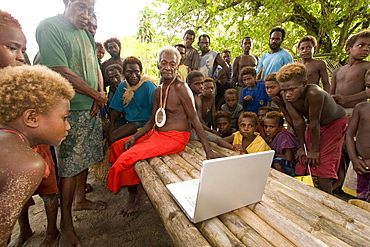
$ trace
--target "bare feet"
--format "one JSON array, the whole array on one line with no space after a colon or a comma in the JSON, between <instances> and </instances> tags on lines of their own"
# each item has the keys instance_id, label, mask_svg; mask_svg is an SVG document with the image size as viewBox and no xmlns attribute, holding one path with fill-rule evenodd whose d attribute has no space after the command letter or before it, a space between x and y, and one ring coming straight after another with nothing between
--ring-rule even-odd
<instances>
[{"instance_id":1,"label":"bare feet","mask_svg":"<svg viewBox=\"0 0 370 247\"><path fill-rule=\"evenodd\" d=\"M63 247L81 247L82 245L74 230L61 230L61 232L58 246Z\"/></svg>"},{"instance_id":2,"label":"bare feet","mask_svg":"<svg viewBox=\"0 0 370 247\"><path fill-rule=\"evenodd\" d=\"M28 240L33 234L32 230L28 231L21 231L17 238L8 245L8 247L22 247Z\"/></svg>"},{"instance_id":3,"label":"bare feet","mask_svg":"<svg viewBox=\"0 0 370 247\"><path fill-rule=\"evenodd\" d=\"M52 233L46 233L46 235L43 241L40 245L40 247L50 247L55 246L55 244L58 239L60 235L60 234L59 230L56 230L55 232L51 234Z\"/></svg>"},{"instance_id":4,"label":"bare feet","mask_svg":"<svg viewBox=\"0 0 370 247\"><path fill-rule=\"evenodd\" d=\"M137 211L145 202L148 198L147 194L144 191L143 193L139 193L136 198L134 205L130 208L129 208L124 216L131 216L131 214Z\"/></svg>"},{"instance_id":5,"label":"bare feet","mask_svg":"<svg viewBox=\"0 0 370 247\"><path fill-rule=\"evenodd\" d=\"M126 215L128 210L134 205L136 197L136 194L129 194L129 198L127 202L122 209L118 210L116 213L116 214L125 216Z\"/></svg>"},{"instance_id":6,"label":"bare feet","mask_svg":"<svg viewBox=\"0 0 370 247\"><path fill-rule=\"evenodd\" d=\"M73 203L72 208L73 211L90 210L102 210L106 209L106 203L102 201L93 202L85 199L84 201L77 203Z\"/></svg>"}]
</instances>

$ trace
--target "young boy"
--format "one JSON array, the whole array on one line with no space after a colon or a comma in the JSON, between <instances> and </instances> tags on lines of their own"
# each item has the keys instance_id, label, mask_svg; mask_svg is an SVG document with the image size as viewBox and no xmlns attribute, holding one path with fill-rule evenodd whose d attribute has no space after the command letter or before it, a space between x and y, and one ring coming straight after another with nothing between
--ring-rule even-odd
<instances>
[{"instance_id":1,"label":"young boy","mask_svg":"<svg viewBox=\"0 0 370 247\"><path fill-rule=\"evenodd\" d=\"M265 141L268 143L272 150L275 150L275 157L273 161L272 167L291 176L295 176L295 168L296 164L295 155L299 147L299 143L298 142L293 134L287 131L283 131L284 118L282 113L275 111L271 111L266 114L264 121L264 127L266 135Z\"/></svg>"},{"instance_id":2,"label":"young boy","mask_svg":"<svg viewBox=\"0 0 370 247\"><path fill-rule=\"evenodd\" d=\"M318 187L322 190L332 194L332 180L338 178L337 173L339 166L341 155L341 148L344 140L344 136L347 125L347 120L345 111L342 106L338 105L330 95L318 86L314 84L307 84L307 69L302 63L294 63L283 66L279 71L277 78L279 82L284 96L287 102L287 108L293 120L293 125L299 140L300 147L297 152L299 164L296 167L296 174L303 175L306 170L306 163L312 167L311 171L312 175L318 177ZM307 128L303 117L307 118L310 123ZM305 152L305 145L307 148L307 155ZM301 158L306 155L306 160Z\"/></svg>"},{"instance_id":3,"label":"young boy","mask_svg":"<svg viewBox=\"0 0 370 247\"><path fill-rule=\"evenodd\" d=\"M221 110L224 111L230 112L231 114L232 127L236 129L238 129L238 120L240 115L243 111L244 110L242 105L238 103L238 94L236 89L227 89L225 92L225 97L224 95L225 101L226 103L221 106Z\"/></svg>"},{"instance_id":4,"label":"young boy","mask_svg":"<svg viewBox=\"0 0 370 247\"><path fill-rule=\"evenodd\" d=\"M275 110L271 107L267 106L263 106L258 109L258 114L257 114L259 122L258 125L257 132L260 133L261 137L264 139L266 139L266 134L264 130L264 121L265 117L268 112L274 111Z\"/></svg>"},{"instance_id":5,"label":"young boy","mask_svg":"<svg viewBox=\"0 0 370 247\"><path fill-rule=\"evenodd\" d=\"M219 134L222 138L229 136L233 133L237 131L236 129L232 128L231 123L231 114L230 112L222 111L216 111L214 115L215 123L216 121L217 130Z\"/></svg>"},{"instance_id":6,"label":"young boy","mask_svg":"<svg viewBox=\"0 0 370 247\"><path fill-rule=\"evenodd\" d=\"M44 144L33 147L34 150L43 157L47 165L44 176L38 188L36 189L35 194L39 194L42 199L43 199L48 222L47 224L46 235L42 244L46 246L54 243L59 235L59 232L56 226L57 210L58 210L57 205L58 201L57 194L58 190L55 172L55 165L51 153L49 145L42 145ZM5 49L0 49L0 69L9 66L17 66L24 65L24 61L23 54L26 48L26 39L18 21L6 12L0 11L0 45ZM22 246L32 234L28 217L28 208L35 203L32 197L26 203L18 220L20 227L20 233L17 239L12 242L10 246Z\"/></svg>"},{"instance_id":7,"label":"young boy","mask_svg":"<svg viewBox=\"0 0 370 247\"><path fill-rule=\"evenodd\" d=\"M330 85L329 80L326 63L324 61L320 60L313 59L313 54L316 52L317 44L316 38L312 36L305 36L299 41L298 46L299 55L302 60L299 62L306 66L307 70L307 77L308 83L312 83L318 85L321 79L322 84L323 88L326 92L330 92Z\"/></svg>"},{"instance_id":8,"label":"young boy","mask_svg":"<svg viewBox=\"0 0 370 247\"><path fill-rule=\"evenodd\" d=\"M364 102L356 105L354 109L353 114L346 133L346 144L350 160L351 160L350 167L348 170L346 179L343 190L352 195L364 200L369 200L370 192L370 138L369 139L370 127L369 123L370 119L370 102ZM370 97L370 71L369 69L365 75L365 80L366 94ZM346 185L352 169L358 174L353 177L353 187Z\"/></svg>"},{"instance_id":9,"label":"young boy","mask_svg":"<svg viewBox=\"0 0 370 247\"><path fill-rule=\"evenodd\" d=\"M256 114L252 112L244 112L240 115L238 123L239 127L239 131L236 132L229 136L219 140L218 145L235 151L241 154L261 152L271 150L267 143L263 139L260 135L256 132L258 123L258 118Z\"/></svg>"},{"instance_id":10,"label":"young boy","mask_svg":"<svg viewBox=\"0 0 370 247\"><path fill-rule=\"evenodd\" d=\"M22 209L27 201L38 187L43 177L45 170L45 160L30 147L42 144L58 146L67 135L70 128L67 118L69 111L69 101L74 95L74 90L67 80L55 72L42 66L10 66L0 71L0 146L0 166L3 172L0 173L0 217L1 221L0 228L0 246L5 246L16 220L20 214Z\"/></svg>"},{"instance_id":11,"label":"young boy","mask_svg":"<svg viewBox=\"0 0 370 247\"><path fill-rule=\"evenodd\" d=\"M108 141L109 145L122 138L136 133L139 128L143 127L150 118L151 117L155 90L156 86L153 82L154 80L147 76L142 76L142 63L138 58L131 56L125 59L123 63L123 68L125 81L120 82L116 92L115 93L109 106L112 109L111 114L111 120L108 129ZM127 123L121 126L116 123L123 112ZM112 66L119 66L117 65L111 65L107 67Z\"/></svg>"},{"instance_id":12,"label":"young boy","mask_svg":"<svg viewBox=\"0 0 370 247\"><path fill-rule=\"evenodd\" d=\"M364 81L364 76L366 72L370 67L370 62L364 60L370 54L370 30L364 30L354 35L350 36L345 45L345 51L349 56L349 60L348 64L333 71L330 93L337 103L343 106L346 110L347 116L351 117L353 109L357 103L365 102L368 97L365 92Z\"/></svg>"},{"instance_id":13,"label":"young boy","mask_svg":"<svg viewBox=\"0 0 370 247\"><path fill-rule=\"evenodd\" d=\"M227 81L227 74L226 74L222 76L219 81L216 82L216 93L215 98L216 110L220 110L221 107L225 102L224 94L227 89L232 88L230 84Z\"/></svg>"},{"instance_id":14,"label":"young boy","mask_svg":"<svg viewBox=\"0 0 370 247\"><path fill-rule=\"evenodd\" d=\"M214 95L215 87L215 83L213 79L208 77L204 79L203 85L203 89L201 95L202 106L202 110L201 115L202 113L202 119L209 128L216 129L216 126L214 120L212 116L213 116L216 110L215 105L215 93Z\"/></svg>"},{"instance_id":15,"label":"young boy","mask_svg":"<svg viewBox=\"0 0 370 247\"><path fill-rule=\"evenodd\" d=\"M242 96L240 102L243 106L245 111L253 112L257 114L259 107L264 106L271 106L271 98L267 95L264 83L258 82L256 80L256 69L253 67L244 67L240 72L243 82L245 86L242 91Z\"/></svg>"},{"instance_id":16,"label":"young boy","mask_svg":"<svg viewBox=\"0 0 370 247\"><path fill-rule=\"evenodd\" d=\"M180 52L181 58L179 67L178 72L180 76L180 77L185 83L188 74L189 72L189 67L184 64L183 63L186 56L186 49L185 45L181 44L176 44L174 47Z\"/></svg>"}]
</instances>

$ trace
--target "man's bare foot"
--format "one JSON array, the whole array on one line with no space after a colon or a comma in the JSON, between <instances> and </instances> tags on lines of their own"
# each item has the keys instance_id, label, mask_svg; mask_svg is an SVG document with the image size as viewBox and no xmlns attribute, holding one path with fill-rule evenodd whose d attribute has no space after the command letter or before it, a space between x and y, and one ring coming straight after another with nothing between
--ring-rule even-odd
<instances>
[{"instance_id":1,"label":"man's bare foot","mask_svg":"<svg viewBox=\"0 0 370 247\"><path fill-rule=\"evenodd\" d=\"M50 247L55 246L55 244L58 239L60 235L60 234L59 230L55 229L57 230L53 233L50 233L46 232L46 235L43 241L40 245L40 247Z\"/></svg>"},{"instance_id":2,"label":"man's bare foot","mask_svg":"<svg viewBox=\"0 0 370 247\"><path fill-rule=\"evenodd\" d=\"M84 200L84 201L77 203L73 203L72 208L73 211L90 210L102 210L106 209L106 203L102 201L93 202L89 200Z\"/></svg>"},{"instance_id":3,"label":"man's bare foot","mask_svg":"<svg viewBox=\"0 0 370 247\"><path fill-rule=\"evenodd\" d=\"M59 241L58 246L63 247L82 247L82 245L78 237L74 231L75 230L61 230L60 237Z\"/></svg>"},{"instance_id":4,"label":"man's bare foot","mask_svg":"<svg viewBox=\"0 0 370 247\"><path fill-rule=\"evenodd\" d=\"M130 216L140 208L145 202L148 198L147 194L143 191L144 192L140 193L137 194L135 202L133 206L127 210L124 216L128 217Z\"/></svg>"},{"instance_id":5,"label":"man's bare foot","mask_svg":"<svg viewBox=\"0 0 370 247\"><path fill-rule=\"evenodd\" d=\"M16 239L9 244L8 247L22 247L28 240L33 234L32 230L28 231L21 231Z\"/></svg>"},{"instance_id":6,"label":"man's bare foot","mask_svg":"<svg viewBox=\"0 0 370 247\"><path fill-rule=\"evenodd\" d=\"M136 197L136 194L129 194L129 198L127 202L123 207L123 208L117 211L116 214L119 215L126 215L127 211L134 205Z\"/></svg>"}]
</instances>

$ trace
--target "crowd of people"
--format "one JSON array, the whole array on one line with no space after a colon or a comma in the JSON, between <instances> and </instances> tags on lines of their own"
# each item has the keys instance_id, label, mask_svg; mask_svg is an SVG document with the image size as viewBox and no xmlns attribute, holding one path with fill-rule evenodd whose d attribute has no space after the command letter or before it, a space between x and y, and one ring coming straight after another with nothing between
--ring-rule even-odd
<instances>
[{"instance_id":1,"label":"crowd of people","mask_svg":"<svg viewBox=\"0 0 370 247\"><path fill-rule=\"evenodd\" d=\"M103 140L108 141L111 167L108 177L108 189L116 194L123 186L129 190L129 200L116 212L125 216L132 215L148 198L133 167L138 160L181 152L190 140L200 140L208 159L222 157L210 148L209 141L243 154L275 150L275 158L270 166L290 176L305 175L309 166L318 188L331 194L344 185L343 190L358 198L368 200L370 184L370 154L367 122L370 105L367 101L370 95L370 62L364 60L370 53L370 30L365 30L351 36L346 42L345 49L349 57L349 63L333 71L330 83L326 62L312 58L318 44L313 36L305 36L298 43L299 61L295 62L289 52L281 47L286 35L285 29L278 27L270 30L269 51L260 57L252 54L253 37L244 37L241 42L242 53L231 62L231 51L225 49L221 53L210 49L210 36L204 33L198 37L199 52L192 46L197 36L193 30L187 30L183 37L183 44L168 45L158 50L159 83L143 73L143 66L139 58L133 56L121 58L121 41L113 37L103 43L95 42L94 37L98 27L93 0L66 0L63 14L45 19L37 26L36 37L39 46L38 65L25 65L26 39L18 22L8 12L0 11L0 116L1 168L0 179L0 246L22 246L32 234L28 217L28 208L33 204L32 195L39 194L44 201L47 218L46 236L41 246L51 246L58 240L60 246L82 246L72 222L72 210L104 210L107 205L101 201L94 202L87 199L85 194L92 188L87 183L88 167L104 158ZM12 229L17 219L20 225L20 233L17 239L9 241ZM60 231L57 227L58 200L61 208ZM106 50L112 57L102 62ZM107 120L103 127L101 116Z\"/></svg>"}]
</instances>

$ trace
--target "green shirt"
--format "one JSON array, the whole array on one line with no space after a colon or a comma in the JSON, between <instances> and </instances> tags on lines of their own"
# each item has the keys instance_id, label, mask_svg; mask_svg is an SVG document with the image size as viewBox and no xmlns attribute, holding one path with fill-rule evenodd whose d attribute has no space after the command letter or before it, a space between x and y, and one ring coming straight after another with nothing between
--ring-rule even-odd
<instances>
[{"instance_id":1,"label":"green shirt","mask_svg":"<svg viewBox=\"0 0 370 247\"><path fill-rule=\"evenodd\" d=\"M95 52L95 43L93 38L88 31L78 29L66 20L65 20L61 14L41 21L36 31L36 39L38 43L43 64L51 68L56 67L67 67L82 78L85 82L93 88L98 90L98 77L97 70L99 66ZM74 98L71 101L71 110L90 110L92 106L94 99L85 95L78 93L76 93Z\"/></svg>"}]
</instances>

